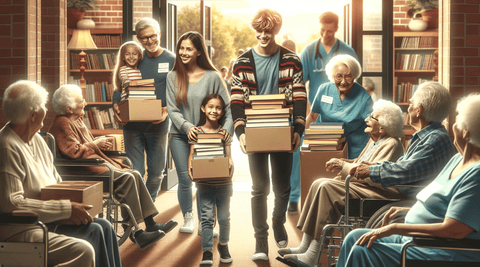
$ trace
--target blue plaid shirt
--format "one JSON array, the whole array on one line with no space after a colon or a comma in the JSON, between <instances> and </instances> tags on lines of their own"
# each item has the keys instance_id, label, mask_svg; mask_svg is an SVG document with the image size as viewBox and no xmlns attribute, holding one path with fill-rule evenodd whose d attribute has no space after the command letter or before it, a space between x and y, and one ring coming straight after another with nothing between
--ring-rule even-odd
<instances>
[{"instance_id":1,"label":"blue plaid shirt","mask_svg":"<svg viewBox=\"0 0 480 267\"><path fill-rule=\"evenodd\" d=\"M435 122L426 127L413 135L409 146L405 155L398 159L395 163L386 161L369 167L369 176L372 181L386 187L404 184L409 184L418 182L425 183L430 183L439 173L444 167L453 155L457 153L456 149L453 144L450 136L442 124ZM399 188L400 192L410 196L418 192L418 189L407 189Z\"/></svg>"}]
</instances>

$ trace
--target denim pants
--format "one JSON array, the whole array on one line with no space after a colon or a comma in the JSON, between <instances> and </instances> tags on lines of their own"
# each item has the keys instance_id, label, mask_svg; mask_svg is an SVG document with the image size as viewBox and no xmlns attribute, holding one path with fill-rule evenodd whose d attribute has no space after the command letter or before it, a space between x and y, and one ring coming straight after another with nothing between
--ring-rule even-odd
<instances>
[{"instance_id":1,"label":"denim pants","mask_svg":"<svg viewBox=\"0 0 480 267\"><path fill-rule=\"evenodd\" d=\"M252 178L252 197L251 201L252 217L252 222L254 229L256 239L262 239L267 238L269 227L267 221L267 200L270 190L270 182L269 161L270 161L273 191L275 195L274 208L272 217L272 221L285 223L286 219L285 215L288 204L290 192L290 179L292 163L292 153L283 152L277 153L257 153L248 155L249 165Z\"/></svg>"},{"instance_id":2,"label":"denim pants","mask_svg":"<svg viewBox=\"0 0 480 267\"><path fill-rule=\"evenodd\" d=\"M179 183L178 186L177 195L180 207L184 216L188 212L193 212L192 203L193 199L192 194L192 182L188 174L188 159L190 152L190 147L187 136L183 134L172 134L170 142L170 148L172 157L175 164L176 169ZM197 202L197 209L198 207L198 200Z\"/></svg>"},{"instance_id":3,"label":"denim pants","mask_svg":"<svg viewBox=\"0 0 480 267\"><path fill-rule=\"evenodd\" d=\"M155 202L163 177L163 172L165 168L166 164L167 140L169 125L169 119L168 118L160 124L160 131L148 131L148 127L143 131L137 131L123 130L124 136L125 148L127 155L131 160L133 164L133 169L139 171L143 179L145 179L145 152L147 156L147 173L148 171L146 186L153 202Z\"/></svg>"},{"instance_id":4,"label":"denim pants","mask_svg":"<svg viewBox=\"0 0 480 267\"><path fill-rule=\"evenodd\" d=\"M401 253L403 244L412 239L411 237L397 235L393 235L378 239L373 243L372 247L367 248L366 245L360 246L355 244L358 239L364 234L372 230L370 229L356 229L349 233L346 237L342 246L336 267L351 266L400 266L401 262ZM410 247L407 251L407 259L430 259L438 261L475 261L479 256L477 252L465 252L464 256L460 251L435 249L416 247Z\"/></svg>"},{"instance_id":5,"label":"denim pants","mask_svg":"<svg viewBox=\"0 0 480 267\"><path fill-rule=\"evenodd\" d=\"M229 243L230 227L230 200L233 191L232 186L197 186L197 201L200 210L202 233L201 246L202 244L202 251L213 251L213 231L215 219L215 212L217 215L219 226L219 243Z\"/></svg>"},{"instance_id":6,"label":"denim pants","mask_svg":"<svg viewBox=\"0 0 480 267\"><path fill-rule=\"evenodd\" d=\"M67 236L74 237L88 241L93 247L95 251L95 267L118 267L122 266L121 263L116 233L111 224L107 220L100 218L94 218L94 222L86 225L60 225L54 229L53 233L62 234Z\"/></svg>"},{"instance_id":7,"label":"denim pants","mask_svg":"<svg viewBox=\"0 0 480 267\"><path fill-rule=\"evenodd\" d=\"M304 137L302 134L300 146L298 148L292 155L293 158L292 163L292 167L290 179L290 184L291 188L289 200L290 203L298 203L299 201L301 190L301 176L300 169L301 165L300 156L300 150L303 143Z\"/></svg>"}]
</instances>

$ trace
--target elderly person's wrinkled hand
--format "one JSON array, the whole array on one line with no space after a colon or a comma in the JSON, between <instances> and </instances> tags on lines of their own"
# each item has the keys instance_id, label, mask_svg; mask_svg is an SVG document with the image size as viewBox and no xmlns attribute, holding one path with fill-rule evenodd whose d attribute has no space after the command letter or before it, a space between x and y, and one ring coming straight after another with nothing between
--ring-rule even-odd
<instances>
[{"instance_id":1,"label":"elderly person's wrinkled hand","mask_svg":"<svg viewBox=\"0 0 480 267\"><path fill-rule=\"evenodd\" d=\"M327 162L326 162L325 166L327 171L332 172L340 172L345 164L345 161L336 158L332 158L332 159Z\"/></svg>"},{"instance_id":2,"label":"elderly person's wrinkled hand","mask_svg":"<svg viewBox=\"0 0 480 267\"><path fill-rule=\"evenodd\" d=\"M92 209L92 207L93 206L75 202L71 202L72 207L71 212L71 216L70 218L73 223L77 225L84 224L88 224L88 223L93 221L93 220L92 216L88 213L88 210Z\"/></svg>"},{"instance_id":3,"label":"elderly person's wrinkled hand","mask_svg":"<svg viewBox=\"0 0 480 267\"><path fill-rule=\"evenodd\" d=\"M401 215L406 215L406 213L411 209L408 207L391 207L385 214L383 218L381 227L385 226L390 224L392 220Z\"/></svg>"},{"instance_id":4,"label":"elderly person's wrinkled hand","mask_svg":"<svg viewBox=\"0 0 480 267\"><path fill-rule=\"evenodd\" d=\"M375 240L392 235L392 234L396 234L395 229L395 224L390 224L390 225L373 230L363 235L357 240L356 245L362 246L368 242L367 247L368 248L370 248L373 244Z\"/></svg>"},{"instance_id":5,"label":"elderly person's wrinkled hand","mask_svg":"<svg viewBox=\"0 0 480 267\"><path fill-rule=\"evenodd\" d=\"M355 178L360 179L364 179L369 177L369 167L370 165L365 164L361 164L351 169L349 174L354 176Z\"/></svg>"},{"instance_id":6,"label":"elderly person's wrinkled hand","mask_svg":"<svg viewBox=\"0 0 480 267\"><path fill-rule=\"evenodd\" d=\"M104 137L100 137L96 139L95 138L94 143L102 150L111 150L112 147L112 143L110 138Z\"/></svg>"}]
</instances>

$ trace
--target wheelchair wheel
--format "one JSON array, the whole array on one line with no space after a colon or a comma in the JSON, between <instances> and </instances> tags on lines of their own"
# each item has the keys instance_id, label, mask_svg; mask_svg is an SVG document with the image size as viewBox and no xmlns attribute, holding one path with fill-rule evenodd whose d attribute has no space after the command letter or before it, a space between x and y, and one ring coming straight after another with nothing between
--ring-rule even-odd
<instances>
[{"instance_id":1,"label":"wheelchair wheel","mask_svg":"<svg viewBox=\"0 0 480 267\"><path fill-rule=\"evenodd\" d=\"M118 244L120 247L126 240L128 237L133 243L137 243L135 241L133 227L134 227L132 223L129 222L128 224L126 223L122 224L121 231L120 228L117 232Z\"/></svg>"},{"instance_id":2,"label":"wheelchair wheel","mask_svg":"<svg viewBox=\"0 0 480 267\"><path fill-rule=\"evenodd\" d=\"M411 207L415 202L415 200L407 199L409 200L403 200L396 202L390 203L382 207L373 214L367 222L365 228L376 229L374 228L379 228L382 224L384 215L392 207ZM405 214L400 214L402 215L398 215L394 218L393 219L391 223L403 223L405 218Z\"/></svg>"}]
</instances>

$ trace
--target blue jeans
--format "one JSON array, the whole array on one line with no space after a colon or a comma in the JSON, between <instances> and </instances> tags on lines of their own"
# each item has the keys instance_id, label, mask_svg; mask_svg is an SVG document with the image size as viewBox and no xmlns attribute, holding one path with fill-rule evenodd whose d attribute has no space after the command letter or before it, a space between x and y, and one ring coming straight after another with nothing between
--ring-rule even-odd
<instances>
[{"instance_id":1,"label":"blue jeans","mask_svg":"<svg viewBox=\"0 0 480 267\"><path fill-rule=\"evenodd\" d=\"M200 209L201 216L202 236L201 243L202 247L202 251L213 251L213 231L215 219L215 206L219 225L220 232L219 233L219 243L229 243L230 227L230 200L233 191L232 186L198 186L197 191L197 202Z\"/></svg>"},{"instance_id":2,"label":"blue jeans","mask_svg":"<svg viewBox=\"0 0 480 267\"><path fill-rule=\"evenodd\" d=\"M183 134L172 134L170 142L170 148L172 156L176 169L179 183L178 188L177 195L180 207L184 216L188 212L192 212L193 209L192 206L193 199L192 194L192 182L188 174L188 159L190 152L190 147L187 136ZM198 207L198 200L197 202L197 209Z\"/></svg>"},{"instance_id":3,"label":"blue jeans","mask_svg":"<svg viewBox=\"0 0 480 267\"><path fill-rule=\"evenodd\" d=\"M147 156L147 177L146 186L153 202L155 202L163 177L163 172L166 165L167 139L169 127L169 119L168 118L160 124L160 131L149 131L148 127L142 131L137 131L123 130L124 136L125 148L127 155L132 161L134 169L140 172L142 178L144 179L145 175L145 151Z\"/></svg>"},{"instance_id":4,"label":"blue jeans","mask_svg":"<svg viewBox=\"0 0 480 267\"><path fill-rule=\"evenodd\" d=\"M372 247L360 246L355 244L358 239L364 234L372 230L370 229L356 229L347 235L341 249L338 261L336 267L351 266L400 266L401 252L404 243L412 239L411 237L397 235L393 235L378 239L373 243ZM446 250L415 247L410 247L407 251L407 259L412 259L416 260L429 259L439 261L477 261L480 253L464 252L464 256L460 251Z\"/></svg>"},{"instance_id":5,"label":"blue jeans","mask_svg":"<svg viewBox=\"0 0 480 267\"><path fill-rule=\"evenodd\" d=\"M252 217L252 222L254 229L256 239L263 239L268 237L268 231L269 227L267 221L267 198L270 192L270 179L269 160L271 168L271 182L273 187L273 191L275 195L274 206L272 217L272 221L284 224L286 220L285 214L287 209L290 192L290 179L292 163L292 153L282 152L276 153L256 153L248 155L250 171L252 178L252 197L251 201Z\"/></svg>"},{"instance_id":6,"label":"blue jeans","mask_svg":"<svg viewBox=\"0 0 480 267\"><path fill-rule=\"evenodd\" d=\"M122 267L121 263L116 233L111 224L107 220L100 218L94 218L94 222L86 225L60 225L55 228L55 233L78 238L88 241L93 247L95 251L95 265L98 267Z\"/></svg>"}]
</instances>

